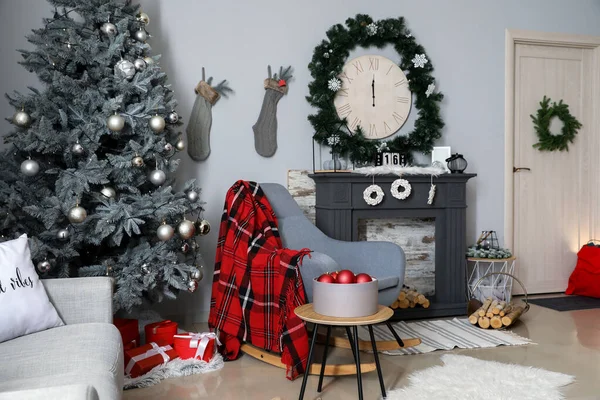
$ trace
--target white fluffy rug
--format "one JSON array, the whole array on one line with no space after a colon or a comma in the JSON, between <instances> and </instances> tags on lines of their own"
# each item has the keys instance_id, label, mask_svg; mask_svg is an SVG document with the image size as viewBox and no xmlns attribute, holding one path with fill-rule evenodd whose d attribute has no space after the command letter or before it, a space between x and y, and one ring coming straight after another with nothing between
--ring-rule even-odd
<instances>
[{"instance_id":1,"label":"white fluffy rug","mask_svg":"<svg viewBox=\"0 0 600 400\"><path fill-rule=\"evenodd\" d=\"M387 400L403 399L438 400L446 399L451 400L510 400L514 399L525 400L559 400L564 398L558 389L575 381L572 376L531 367L481 360L465 356L447 354L442 356L443 366L436 366L413 373L409 377L410 383L408 387L388 392Z\"/></svg>"}]
</instances>

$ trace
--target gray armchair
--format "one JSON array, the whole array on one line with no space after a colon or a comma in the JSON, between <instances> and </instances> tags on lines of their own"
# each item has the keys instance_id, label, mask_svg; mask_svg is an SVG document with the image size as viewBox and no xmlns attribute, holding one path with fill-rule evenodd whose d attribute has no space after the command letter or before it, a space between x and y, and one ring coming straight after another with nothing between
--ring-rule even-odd
<instances>
[{"instance_id":1,"label":"gray armchair","mask_svg":"<svg viewBox=\"0 0 600 400\"><path fill-rule=\"evenodd\" d=\"M284 247L295 249L308 248L312 250L311 258L305 257L300 269L309 301L312 301L312 280L323 273L348 269L356 273L365 272L379 279L379 304L390 305L397 299L404 281L405 265L405 255L403 251L398 245L388 242L348 242L336 240L327 236L309 221L287 190L281 185L273 183L260 184L277 217L280 234Z\"/></svg>"}]
</instances>

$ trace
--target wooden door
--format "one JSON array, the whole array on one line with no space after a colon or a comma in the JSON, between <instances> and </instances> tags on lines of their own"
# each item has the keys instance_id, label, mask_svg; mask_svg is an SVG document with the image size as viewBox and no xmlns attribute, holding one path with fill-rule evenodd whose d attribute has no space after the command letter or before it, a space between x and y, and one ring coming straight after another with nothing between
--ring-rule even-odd
<instances>
[{"instance_id":1,"label":"wooden door","mask_svg":"<svg viewBox=\"0 0 600 400\"><path fill-rule=\"evenodd\" d=\"M598 48L583 46L579 43L537 43L523 42L514 44L513 72L514 76L512 149L507 148L513 158L508 173L512 181L512 213L513 250L517 258L517 275L523 282L530 293L562 292L566 289L569 277L576 263L576 253L582 244L600 234L600 203L598 199L600 183L600 140L597 129L598 95L593 89L598 86ZM536 113L544 95L557 102L562 99L569 107L570 111L583 125L568 151L543 152L532 147L538 140L530 115ZM551 125L552 132L560 133L561 123L556 120ZM515 172L514 168L524 168Z\"/></svg>"}]
</instances>

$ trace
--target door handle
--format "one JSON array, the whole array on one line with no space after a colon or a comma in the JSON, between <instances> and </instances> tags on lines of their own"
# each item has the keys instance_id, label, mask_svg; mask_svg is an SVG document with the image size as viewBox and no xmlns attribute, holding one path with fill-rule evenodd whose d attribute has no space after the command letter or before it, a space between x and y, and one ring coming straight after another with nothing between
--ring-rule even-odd
<instances>
[{"instance_id":1,"label":"door handle","mask_svg":"<svg viewBox=\"0 0 600 400\"><path fill-rule=\"evenodd\" d=\"M513 173L517 173L516 172L527 170L525 171L531 171L531 169L526 167L522 167L516 168L518 167L513 167Z\"/></svg>"}]
</instances>

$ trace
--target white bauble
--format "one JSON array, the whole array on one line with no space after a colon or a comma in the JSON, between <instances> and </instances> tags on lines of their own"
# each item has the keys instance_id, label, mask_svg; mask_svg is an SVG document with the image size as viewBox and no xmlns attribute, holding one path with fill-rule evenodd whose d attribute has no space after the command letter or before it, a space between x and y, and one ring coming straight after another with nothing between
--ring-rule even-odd
<instances>
[{"instance_id":1,"label":"white bauble","mask_svg":"<svg viewBox=\"0 0 600 400\"><path fill-rule=\"evenodd\" d=\"M165 223L162 223L157 230L157 237L162 241L166 241L170 240L173 236L174 235L174 231L173 227Z\"/></svg>"},{"instance_id":2,"label":"white bauble","mask_svg":"<svg viewBox=\"0 0 600 400\"><path fill-rule=\"evenodd\" d=\"M133 63L127 60L120 60L115 66L114 70L114 74L119 77L129 80L132 79L136 72L135 67Z\"/></svg>"},{"instance_id":3,"label":"white bauble","mask_svg":"<svg viewBox=\"0 0 600 400\"><path fill-rule=\"evenodd\" d=\"M117 27L113 24L109 22L103 23L100 29L103 34L109 37L114 37L118 32Z\"/></svg>"},{"instance_id":4,"label":"white bauble","mask_svg":"<svg viewBox=\"0 0 600 400\"><path fill-rule=\"evenodd\" d=\"M34 160L29 159L24 161L21 164L20 169L23 174L27 176L36 176L40 169L40 167L38 162Z\"/></svg>"},{"instance_id":5,"label":"white bauble","mask_svg":"<svg viewBox=\"0 0 600 400\"><path fill-rule=\"evenodd\" d=\"M147 65L144 59L138 58L133 63L136 70L141 71L145 69Z\"/></svg>"},{"instance_id":6,"label":"white bauble","mask_svg":"<svg viewBox=\"0 0 600 400\"><path fill-rule=\"evenodd\" d=\"M76 207L71 208L68 213L68 218L71 223L79 223L83 222L86 218L87 217L87 213L85 209L83 207L79 206L74 206Z\"/></svg>"},{"instance_id":7,"label":"white bauble","mask_svg":"<svg viewBox=\"0 0 600 400\"><path fill-rule=\"evenodd\" d=\"M178 226L177 230L180 237L185 240L188 239L192 238L194 235L196 230L195 226L193 222L186 219L184 219Z\"/></svg>"},{"instance_id":8,"label":"white bauble","mask_svg":"<svg viewBox=\"0 0 600 400\"><path fill-rule=\"evenodd\" d=\"M113 187L107 186L106 186L101 189L101 194L107 198L111 199L116 197L116 191Z\"/></svg>"},{"instance_id":9,"label":"white bauble","mask_svg":"<svg viewBox=\"0 0 600 400\"><path fill-rule=\"evenodd\" d=\"M195 202L198 200L199 196L198 192L194 191L195 190L191 190L187 192L186 195L189 201L194 202Z\"/></svg>"},{"instance_id":10,"label":"white bauble","mask_svg":"<svg viewBox=\"0 0 600 400\"><path fill-rule=\"evenodd\" d=\"M69 237L70 234L69 233L68 229L62 229L57 232L57 238L62 241L66 241Z\"/></svg>"},{"instance_id":11,"label":"white bauble","mask_svg":"<svg viewBox=\"0 0 600 400\"><path fill-rule=\"evenodd\" d=\"M181 138L179 138L176 143L175 146L175 147L177 150L178 151L183 151L185 148L185 143L183 139Z\"/></svg>"},{"instance_id":12,"label":"white bauble","mask_svg":"<svg viewBox=\"0 0 600 400\"><path fill-rule=\"evenodd\" d=\"M75 155L82 155L86 152L85 151L82 145L78 142L72 145L71 152Z\"/></svg>"},{"instance_id":13,"label":"white bauble","mask_svg":"<svg viewBox=\"0 0 600 400\"><path fill-rule=\"evenodd\" d=\"M29 114L23 110L20 110L13 115L12 122L17 126L23 128L28 128L31 123L31 118Z\"/></svg>"},{"instance_id":14,"label":"white bauble","mask_svg":"<svg viewBox=\"0 0 600 400\"><path fill-rule=\"evenodd\" d=\"M158 115L154 115L156 116L151 117L149 123L150 126L153 131L158 134L164 131L166 125L165 120L164 118Z\"/></svg>"},{"instance_id":15,"label":"white bauble","mask_svg":"<svg viewBox=\"0 0 600 400\"><path fill-rule=\"evenodd\" d=\"M141 30L136 31L133 35L133 36L136 40L140 42L144 42L147 40L148 36L147 32L142 28L139 29Z\"/></svg>"},{"instance_id":16,"label":"white bauble","mask_svg":"<svg viewBox=\"0 0 600 400\"><path fill-rule=\"evenodd\" d=\"M140 167L144 166L144 161L142 157L136 155L132 160L132 166L136 167Z\"/></svg>"},{"instance_id":17,"label":"white bauble","mask_svg":"<svg viewBox=\"0 0 600 400\"><path fill-rule=\"evenodd\" d=\"M110 130L114 132L118 132L122 130L124 128L125 124L125 120L122 116L118 114L115 114L110 116L107 120L107 125L109 129Z\"/></svg>"},{"instance_id":18,"label":"white bauble","mask_svg":"<svg viewBox=\"0 0 600 400\"><path fill-rule=\"evenodd\" d=\"M159 186L160 186L165 183L166 179L166 175L164 171L160 170L153 170L149 175L149 179L154 185Z\"/></svg>"}]
</instances>

